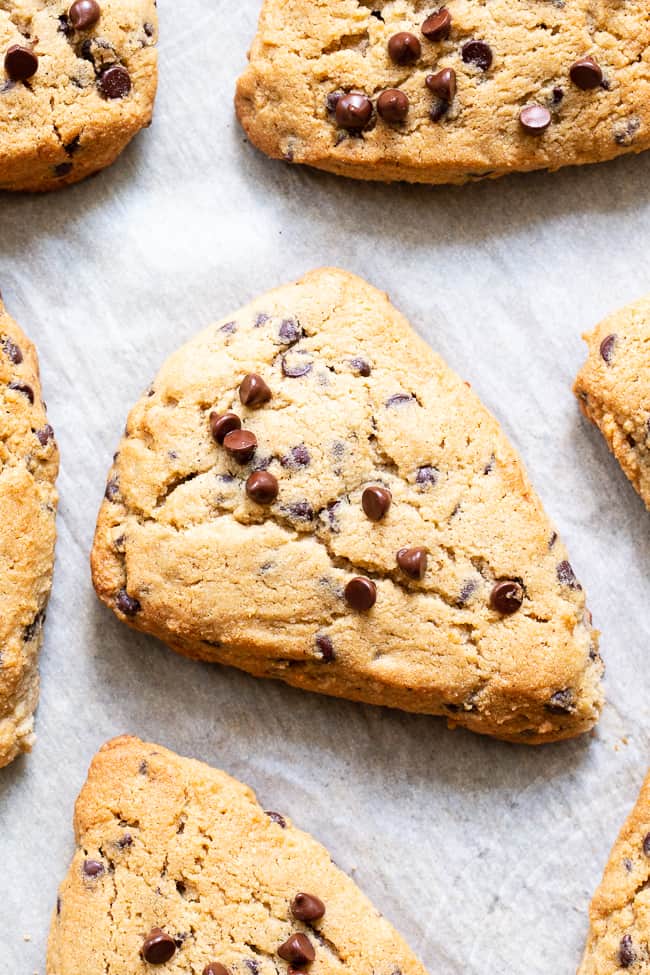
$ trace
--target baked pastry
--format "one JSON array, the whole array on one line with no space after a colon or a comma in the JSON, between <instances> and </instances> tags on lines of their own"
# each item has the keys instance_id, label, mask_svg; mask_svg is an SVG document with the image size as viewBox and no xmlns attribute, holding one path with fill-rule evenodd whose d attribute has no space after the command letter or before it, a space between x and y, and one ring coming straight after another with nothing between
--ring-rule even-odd
<instances>
[{"instance_id":1,"label":"baked pastry","mask_svg":"<svg viewBox=\"0 0 650 975\"><path fill-rule=\"evenodd\" d=\"M597 425L614 455L648 508L650 508L650 296L646 296L602 321L593 332L584 336L588 346L588 359L578 374L574 388L581 409L585 416Z\"/></svg>"},{"instance_id":2,"label":"baked pastry","mask_svg":"<svg viewBox=\"0 0 650 975\"><path fill-rule=\"evenodd\" d=\"M158 636L177 651L319 692L441 716L472 729L508 739L541 742L574 735L593 726L601 706L600 662L583 592L516 454L495 421L471 391L418 337L382 293L351 274L326 268L270 293L201 333L172 356L130 416L109 477L92 552L93 581L100 598L131 626Z\"/></svg>"},{"instance_id":3,"label":"baked pastry","mask_svg":"<svg viewBox=\"0 0 650 975\"><path fill-rule=\"evenodd\" d=\"M0 5L0 190L52 190L80 180L111 164L141 128L150 124L157 82L157 17L154 0L74 0L71 5L60 0L8 0Z\"/></svg>"},{"instance_id":4,"label":"baked pastry","mask_svg":"<svg viewBox=\"0 0 650 975\"><path fill-rule=\"evenodd\" d=\"M650 903L650 774L643 785L635 806L623 827L611 852L603 877L590 906L590 928L587 946L577 975L617 975L628 969L635 975L647 975L650 971L650 921L648 910Z\"/></svg>"},{"instance_id":5,"label":"baked pastry","mask_svg":"<svg viewBox=\"0 0 650 975\"><path fill-rule=\"evenodd\" d=\"M0 299L0 606L0 768L22 753L30 751L33 743L33 716L39 693L38 654L42 640L42 627L53 571L57 495L54 484L58 469L58 453L52 429L48 423L41 395L37 357L34 347L6 312Z\"/></svg>"},{"instance_id":6,"label":"baked pastry","mask_svg":"<svg viewBox=\"0 0 650 975\"><path fill-rule=\"evenodd\" d=\"M47 975L90 975L144 973L156 969L210 975L282 975L289 972L317 975L354 971L355 975L426 975L425 970L402 939L347 876L333 864L325 848L278 813L263 811L250 789L216 769L128 736L108 741L95 758L75 808L76 849L67 878L61 886L50 934L46 968Z\"/></svg>"},{"instance_id":7,"label":"baked pastry","mask_svg":"<svg viewBox=\"0 0 650 975\"><path fill-rule=\"evenodd\" d=\"M236 111L251 142L270 156L357 178L435 183L457 183L519 171L601 161L647 148L650 143L650 24L646 0L628 0L624 3L533 3L528 0L480 2L452 0L441 8L403 0L327 0L316 5L305 0L265 0L247 68L237 86Z\"/></svg>"}]
</instances>

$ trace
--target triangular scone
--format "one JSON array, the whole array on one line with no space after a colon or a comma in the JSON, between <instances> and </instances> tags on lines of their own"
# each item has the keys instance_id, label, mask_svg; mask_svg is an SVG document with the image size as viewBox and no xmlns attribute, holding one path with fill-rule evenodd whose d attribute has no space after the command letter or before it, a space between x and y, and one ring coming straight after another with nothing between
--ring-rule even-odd
<instances>
[{"instance_id":1,"label":"triangular scone","mask_svg":"<svg viewBox=\"0 0 650 975\"><path fill-rule=\"evenodd\" d=\"M607 318L591 333L584 336L589 348L588 359L577 376L574 389L583 413L599 427L610 449L648 508L650 508L650 294Z\"/></svg>"},{"instance_id":2,"label":"triangular scone","mask_svg":"<svg viewBox=\"0 0 650 975\"><path fill-rule=\"evenodd\" d=\"M618 975L628 969L635 975L648 975L650 971L650 774L643 785L635 806L624 825L611 852L603 877L590 906L590 932L578 975Z\"/></svg>"},{"instance_id":3,"label":"triangular scone","mask_svg":"<svg viewBox=\"0 0 650 975\"><path fill-rule=\"evenodd\" d=\"M33 743L33 716L39 693L38 660L45 609L50 590L53 569L57 496L54 484L58 469L58 453L52 429L48 423L41 395L37 357L35 348L6 312L0 300L0 743L0 768L31 748Z\"/></svg>"},{"instance_id":4,"label":"triangular scone","mask_svg":"<svg viewBox=\"0 0 650 975\"><path fill-rule=\"evenodd\" d=\"M251 141L267 155L362 179L448 183L537 169L604 161L626 152L638 152L650 146L650 23L647 0L558 2L451 0L443 7L405 0L334 0L265 0L247 69L239 81L236 98L237 114Z\"/></svg>"},{"instance_id":5,"label":"triangular scone","mask_svg":"<svg viewBox=\"0 0 650 975\"><path fill-rule=\"evenodd\" d=\"M518 458L496 422L469 388L418 338L384 295L355 276L326 268L268 294L198 335L167 360L150 390L132 411L107 484L92 554L94 584L100 597L125 621L190 656L223 663L319 692L446 717L471 729L504 738L537 743L575 735L595 724L601 703L601 665L582 590ZM240 464L232 450L243 453L251 432L258 441L252 460ZM223 440L231 422L244 426Z\"/></svg>"},{"instance_id":6,"label":"triangular scone","mask_svg":"<svg viewBox=\"0 0 650 975\"><path fill-rule=\"evenodd\" d=\"M217 769L127 736L108 742L94 759L75 808L76 851L67 877L61 886L50 933L46 975L134 975L156 970L211 975L283 975L290 971L311 975L426 975L426 971L403 940L348 877L333 864L325 848L278 813L263 811L250 789Z\"/></svg>"}]
</instances>

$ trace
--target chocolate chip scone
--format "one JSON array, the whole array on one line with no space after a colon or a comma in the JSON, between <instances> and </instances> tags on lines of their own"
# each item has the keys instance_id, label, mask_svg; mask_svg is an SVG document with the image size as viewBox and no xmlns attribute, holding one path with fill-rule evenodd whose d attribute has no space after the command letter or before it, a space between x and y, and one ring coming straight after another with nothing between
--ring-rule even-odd
<instances>
[{"instance_id":1,"label":"chocolate chip scone","mask_svg":"<svg viewBox=\"0 0 650 975\"><path fill-rule=\"evenodd\" d=\"M574 388L582 412L600 429L610 449L648 508L650 508L650 295L606 318L593 332L584 336L589 351L587 361L578 374Z\"/></svg>"},{"instance_id":2,"label":"chocolate chip scone","mask_svg":"<svg viewBox=\"0 0 650 975\"><path fill-rule=\"evenodd\" d=\"M47 975L136 975L162 965L166 971L211 975L388 975L426 975L424 968L402 939L347 876L333 864L325 848L278 813L264 811L249 788L220 771L131 737L120 737L106 744L94 759L75 809L76 851L66 880L62 883L51 928L46 967Z\"/></svg>"},{"instance_id":3,"label":"chocolate chip scone","mask_svg":"<svg viewBox=\"0 0 650 975\"><path fill-rule=\"evenodd\" d=\"M628 969L635 975L649 975L650 966L650 774L643 785L635 806L624 825L611 852L603 877L590 906L590 932L578 975L612 975Z\"/></svg>"},{"instance_id":4,"label":"chocolate chip scone","mask_svg":"<svg viewBox=\"0 0 650 975\"><path fill-rule=\"evenodd\" d=\"M75 0L71 5L61 0L7 0L0 4L0 190L49 191L80 180L111 164L139 130L150 123L157 83L157 60L156 56L157 18L154 0Z\"/></svg>"},{"instance_id":5,"label":"chocolate chip scone","mask_svg":"<svg viewBox=\"0 0 650 975\"><path fill-rule=\"evenodd\" d=\"M441 8L409 0L265 0L247 68L237 86L236 113L253 144L271 156L357 178L452 184L507 173L606 160L626 152L638 152L650 146L650 22L646 0L546 2L535 0L451 0Z\"/></svg>"},{"instance_id":6,"label":"chocolate chip scone","mask_svg":"<svg viewBox=\"0 0 650 975\"><path fill-rule=\"evenodd\" d=\"M455 723L503 738L537 743L575 735L593 726L601 706L600 662L583 592L517 456L497 424L470 389L416 335L383 294L353 275L325 268L265 296L198 335L169 359L148 392L132 411L108 481L92 553L93 582L101 599L132 627L154 634L185 655L231 665L314 691L448 717Z\"/></svg>"},{"instance_id":7,"label":"chocolate chip scone","mask_svg":"<svg viewBox=\"0 0 650 975\"><path fill-rule=\"evenodd\" d=\"M57 496L54 484L58 469L58 453L52 429L48 423L41 395L37 357L34 347L6 312L0 299L0 607L0 768L31 748L33 743L33 714L37 704L39 687L38 658L45 609L50 589L53 569Z\"/></svg>"}]
</instances>

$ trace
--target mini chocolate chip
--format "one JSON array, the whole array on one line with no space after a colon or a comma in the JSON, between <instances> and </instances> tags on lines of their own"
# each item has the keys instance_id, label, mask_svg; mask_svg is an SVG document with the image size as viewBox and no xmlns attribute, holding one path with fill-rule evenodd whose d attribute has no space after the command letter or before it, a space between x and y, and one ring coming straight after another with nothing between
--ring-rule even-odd
<instances>
[{"instance_id":1,"label":"mini chocolate chip","mask_svg":"<svg viewBox=\"0 0 650 975\"><path fill-rule=\"evenodd\" d=\"M461 54L463 62L474 64L483 71L487 71L491 67L493 58L492 50L488 44L482 41L476 40L466 42L462 47Z\"/></svg>"},{"instance_id":2,"label":"mini chocolate chip","mask_svg":"<svg viewBox=\"0 0 650 975\"><path fill-rule=\"evenodd\" d=\"M385 402L385 407L392 407L412 402L414 398L413 398L412 394L400 393L391 395Z\"/></svg>"},{"instance_id":3,"label":"mini chocolate chip","mask_svg":"<svg viewBox=\"0 0 650 975\"><path fill-rule=\"evenodd\" d=\"M521 109L519 119L522 128L528 133L534 135L538 135L545 131L551 123L551 114L547 107L537 104L530 104Z\"/></svg>"},{"instance_id":4,"label":"mini chocolate chip","mask_svg":"<svg viewBox=\"0 0 650 975\"><path fill-rule=\"evenodd\" d=\"M289 453L281 458L280 462L283 467L293 468L309 466L311 460L310 455L305 445L301 444L292 448Z\"/></svg>"},{"instance_id":5,"label":"mini chocolate chip","mask_svg":"<svg viewBox=\"0 0 650 975\"><path fill-rule=\"evenodd\" d=\"M133 839L130 833L124 833L117 842L118 847L122 849L129 848L133 843Z\"/></svg>"},{"instance_id":6,"label":"mini chocolate chip","mask_svg":"<svg viewBox=\"0 0 650 975\"><path fill-rule=\"evenodd\" d=\"M223 965L217 962L212 962L204 967L203 971L203 975L230 975L230 970Z\"/></svg>"},{"instance_id":7,"label":"mini chocolate chip","mask_svg":"<svg viewBox=\"0 0 650 975\"><path fill-rule=\"evenodd\" d=\"M305 922L311 922L321 919L325 913L325 905L317 896L301 892L296 894L291 904L291 910L293 915L297 920Z\"/></svg>"},{"instance_id":8,"label":"mini chocolate chip","mask_svg":"<svg viewBox=\"0 0 650 975\"><path fill-rule=\"evenodd\" d=\"M573 589L580 589L581 587L577 580L573 569L571 565L567 560L563 560L557 565L556 572L559 582Z\"/></svg>"},{"instance_id":9,"label":"mini chocolate chip","mask_svg":"<svg viewBox=\"0 0 650 975\"><path fill-rule=\"evenodd\" d=\"M309 964L315 960L315 950L309 938L304 933L293 933L278 949L278 955L284 960L297 967L302 967Z\"/></svg>"},{"instance_id":10,"label":"mini chocolate chip","mask_svg":"<svg viewBox=\"0 0 650 975\"><path fill-rule=\"evenodd\" d=\"M377 595L375 583L371 580L364 577L353 577L347 584L345 588L345 597L346 601L351 608L360 611L365 611L370 609L375 605Z\"/></svg>"},{"instance_id":11,"label":"mini chocolate chip","mask_svg":"<svg viewBox=\"0 0 650 975\"><path fill-rule=\"evenodd\" d=\"M519 583L513 580L502 580L495 584L490 594L490 605L498 612L505 615L510 615L519 610L523 602L524 593L523 588Z\"/></svg>"},{"instance_id":12,"label":"mini chocolate chip","mask_svg":"<svg viewBox=\"0 0 650 975\"><path fill-rule=\"evenodd\" d=\"M176 941L158 926L152 929L142 945L141 952L142 956L147 963L156 965L165 963L171 959L175 953L176 949Z\"/></svg>"},{"instance_id":13,"label":"mini chocolate chip","mask_svg":"<svg viewBox=\"0 0 650 975\"><path fill-rule=\"evenodd\" d=\"M599 350L601 358L608 364L610 364L612 360L617 337L615 334L610 334L602 340Z\"/></svg>"},{"instance_id":14,"label":"mini chocolate chip","mask_svg":"<svg viewBox=\"0 0 650 975\"><path fill-rule=\"evenodd\" d=\"M16 44L9 47L5 55L4 62L5 71L8 77L13 81L25 81L34 75L38 69L38 59L31 48Z\"/></svg>"},{"instance_id":15,"label":"mini chocolate chip","mask_svg":"<svg viewBox=\"0 0 650 975\"><path fill-rule=\"evenodd\" d=\"M83 864L83 871L85 875L91 878L95 878L103 874L105 870L104 866L101 862L90 859L86 859Z\"/></svg>"},{"instance_id":16,"label":"mini chocolate chip","mask_svg":"<svg viewBox=\"0 0 650 975\"><path fill-rule=\"evenodd\" d=\"M619 963L622 968L628 968L636 961L636 954L633 945L631 934L625 934L622 938L620 942L618 954Z\"/></svg>"},{"instance_id":17,"label":"mini chocolate chip","mask_svg":"<svg viewBox=\"0 0 650 975\"><path fill-rule=\"evenodd\" d=\"M450 68L446 68L434 74L431 74L426 77L425 84L430 91L445 102L451 102L455 96L456 90L456 74L454 70Z\"/></svg>"},{"instance_id":18,"label":"mini chocolate chip","mask_svg":"<svg viewBox=\"0 0 650 975\"><path fill-rule=\"evenodd\" d=\"M23 355L21 350L18 345L13 342L11 338L7 337L2 340L2 348L5 354L13 364L17 365L23 362Z\"/></svg>"},{"instance_id":19,"label":"mini chocolate chip","mask_svg":"<svg viewBox=\"0 0 650 975\"><path fill-rule=\"evenodd\" d=\"M8 388L21 393L25 395L31 404L35 403L34 402L34 393L32 387L26 384L18 382L10 382Z\"/></svg>"},{"instance_id":20,"label":"mini chocolate chip","mask_svg":"<svg viewBox=\"0 0 650 975\"><path fill-rule=\"evenodd\" d=\"M120 589L117 595L116 602L116 606L124 615L133 616L137 614L141 609L141 604L138 599L130 596L125 589Z\"/></svg>"},{"instance_id":21,"label":"mini chocolate chip","mask_svg":"<svg viewBox=\"0 0 650 975\"><path fill-rule=\"evenodd\" d=\"M48 423L44 427L34 432L37 438L42 446L46 446L54 437L54 432L52 427Z\"/></svg>"},{"instance_id":22,"label":"mini chocolate chip","mask_svg":"<svg viewBox=\"0 0 650 975\"><path fill-rule=\"evenodd\" d=\"M315 639L315 643L318 650L320 651L323 662L328 663L332 662L335 658L334 648L330 636L318 634Z\"/></svg>"},{"instance_id":23,"label":"mini chocolate chip","mask_svg":"<svg viewBox=\"0 0 650 975\"><path fill-rule=\"evenodd\" d=\"M86 30L93 26L99 21L101 14L101 9L96 0L76 0L71 6L68 13L69 20L73 28L80 31Z\"/></svg>"},{"instance_id":24,"label":"mini chocolate chip","mask_svg":"<svg viewBox=\"0 0 650 975\"><path fill-rule=\"evenodd\" d=\"M307 358L303 358L307 353L294 353L290 360L288 356L283 356L281 362L283 375L289 378L300 378L310 373L313 367L313 363Z\"/></svg>"},{"instance_id":25,"label":"mini chocolate chip","mask_svg":"<svg viewBox=\"0 0 650 975\"><path fill-rule=\"evenodd\" d=\"M546 705L546 709L552 713L561 714L568 714L575 711L575 706L574 695L571 689L565 688L554 693L551 697Z\"/></svg>"},{"instance_id":26,"label":"mini chocolate chip","mask_svg":"<svg viewBox=\"0 0 650 975\"><path fill-rule=\"evenodd\" d=\"M369 98L361 93L353 92L342 95L338 100L335 109L336 122L339 126L348 130L362 130L368 123L372 115L372 104Z\"/></svg>"},{"instance_id":27,"label":"mini chocolate chip","mask_svg":"<svg viewBox=\"0 0 650 975\"><path fill-rule=\"evenodd\" d=\"M286 821L284 817L278 813L273 811L265 811L268 818L282 828L286 828Z\"/></svg>"},{"instance_id":28,"label":"mini chocolate chip","mask_svg":"<svg viewBox=\"0 0 650 975\"><path fill-rule=\"evenodd\" d=\"M390 507L392 499L391 493L388 489L377 486L371 486L364 489L362 496L362 507L367 517L371 520L376 522L382 520L387 513Z\"/></svg>"},{"instance_id":29,"label":"mini chocolate chip","mask_svg":"<svg viewBox=\"0 0 650 975\"><path fill-rule=\"evenodd\" d=\"M424 578L427 566L427 553L425 548L421 547L414 547L412 548L403 548L398 551L396 557L397 564L404 573L411 578L420 580Z\"/></svg>"},{"instance_id":30,"label":"mini chocolate chip","mask_svg":"<svg viewBox=\"0 0 650 975\"><path fill-rule=\"evenodd\" d=\"M245 376L239 388L239 396L242 404L249 406L257 406L267 402L272 398L272 392L268 385L262 377L257 374L249 374Z\"/></svg>"},{"instance_id":31,"label":"mini chocolate chip","mask_svg":"<svg viewBox=\"0 0 650 975\"><path fill-rule=\"evenodd\" d=\"M552 91L552 95L551 102L553 106L558 106L562 101L564 97L564 90L560 87L554 87Z\"/></svg>"},{"instance_id":32,"label":"mini chocolate chip","mask_svg":"<svg viewBox=\"0 0 650 975\"><path fill-rule=\"evenodd\" d=\"M646 856L650 857L650 832L645 835L643 842L643 851Z\"/></svg>"},{"instance_id":33,"label":"mini chocolate chip","mask_svg":"<svg viewBox=\"0 0 650 975\"><path fill-rule=\"evenodd\" d=\"M409 109L409 100L405 93L397 89L387 89L380 94L377 101L377 111L379 115L384 121L392 123L402 122L407 116Z\"/></svg>"},{"instance_id":34,"label":"mini chocolate chip","mask_svg":"<svg viewBox=\"0 0 650 975\"><path fill-rule=\"evenodd\" d=\"M267 471L254 471L248 478L245 485L247 494L249 498L258 504L263 505L271 504L277 498L279 486L276 477Z\"/></svg>"},{"instance_id":35,"label":"mini chocolate chip","mask_svg":"<svg viewBox=\"0 0 650 975\"><path fill-rule=\"evenodd\" d=\"M603 73L601 68L593 58L588 56L578 60L571 66L569 73L572 82L582 90L586 90L596 88L601 85L603 78Z\"/></svg>"},{"instance_id":36,"label":"mini chocolate chip","mask_svg":"<svg viewBox=\"0 0 650 975\"><path fill-rule=\"evenodd\" d=\"M410 64L418 60L421 55L421 46L420 42L416 36L409 32L399 32L391 37L388 42L388 52L391 59L397 64L402 66Z\"/></svg>"},{"instance_id":37,"label":"mini chocolate chip","mask_svg":"<svg viewBox=\"0 0 650 975\"><path fill-rule=\"evenodd\" d=\"M228 433L241 429L241 420L236 414L232 413L219 414L213 411L210 415L209 419L211 432L215 441L221 445Z\"/></svg>"},{"instance_id":38,"label":"mini chocolate chip","mask_svg":"<svg viewBox=\"0 0 650 975\"><path fill-rule=\"evenodd\" d=\"M221 326L219 330L224 333L229 334L234 334L237 330L237 323L234 321L230 321Z\"/></svg>"},{"instance_id":39,"label":"mini chocolate chip","mask_svg":"<svg viewBox=\"0 0 650 975\"><path fill-rule=\"evenodd\" d=\"M238 429L226 434L223 441L223 445L238 463L245 464L251 460L257 447L257 439L255 435L249 431Z\"/></svg>"},{"instance_id":40,"label":"mini chocolate chip","mask_svg":"<svg viewBox=\"0 0 650 975\"><path fill-rule=\"evenodd\" d=\"M548 546L549 550L552 549L556 542L558 538L558 535L556 531L553 531L549 539Z\"/></svg>"},{"instance_id":41,"label":"mini chocolate chip","mask_svg":"<svg viewBox=\"0 0 650 975\"><path fill-rule=\"evenodd\" d=\"M432 486L436 484L438 477L438 470L431 466L426 465L418 468L416 475L416 484L422 487Z\"/></svg>"},{"instance_id":42,"label":"mini chocolate chip","mask_svg":"<svg viewBox=\"0 0 650 975\"><path fill-rule=\"evenodd\" d=\"M101 94L108 99L121 99L128 95L131 89L131 81L129 73L122 65L115 64L103 68L99 76L97 83Z\"/></svg>"},{"instance_id":43,"label":"mini chocolate chip","mask_svg":"<svg viewBox=\"0 0 650 975\"><path fill-rule=\"evenodd\" d=\"M448 38L451 28L452 18L450 13L447 8L443 7L437 11L428 16L423 23L421 29L424 36L431 41L438 41Z\"/></svg>"},{"instance_id":44,"label":"mini chocolate chip","mask_svg":"<svg viewBox=\"0 0 650 975\"><path fill-rule=\"evenodd\" d=\"M371 375L371 366L367 361L361 358L355 358L350 361L350 365L357 371L360 376L367 377Z\"/></svg>"},{"instance_id":45,"label":"mini chocolate chip","mask_svg":"<svg viewBox=\"0 0 650 975\"><path fill-rule=\"evenodd\" d=\"M278 333L283 342L298 342L302 337L303 333L302 328L299 323L292 318L285 318L280 326L280 329Z\"/></svg>"},{"instance_id":46,"label":"mini chocolate chip","mask_svg":"<svg viewBox=\"0 0 650 975\"><path fill-rule=\"evenodd\" d=\"M54 168L54 173L57 178L62 178L70 174L73 169L73 164L70 162L63 162L58 164Z\"/></svg>"},{"instance_id":47,"label":"mini chocolate chip","mask_svg":"<svg viewBox=\"0 0 650 975\"><path fill-rule=\"evenodd\" d=\"M310 503L306 501L299 501L290 504L287 509L290 515L297 519L304 521L311 521L314 516L314 512Z\"/></svg>"},{"instance_id":48,"label":"mini chocolate chip","mask_svg":"<svg viewBox=\"0 0 650 975\"><path fill-rule=\"evenodd\" d=\"M155 30L154 26L150 22L146 22L142 25L146 36L150 38L154 36Z\"/></svg>"}]
</instances>

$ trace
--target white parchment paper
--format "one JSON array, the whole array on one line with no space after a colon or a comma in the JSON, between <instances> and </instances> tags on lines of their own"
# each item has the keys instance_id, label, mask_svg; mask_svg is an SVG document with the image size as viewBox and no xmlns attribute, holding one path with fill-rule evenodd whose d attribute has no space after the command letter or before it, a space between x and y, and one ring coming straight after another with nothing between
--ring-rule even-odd
<instances>
[{"instance_id":1,"label":"white parchment paper","mask_svg":"<svg viewBox=\"0 0 650 975\"><path fill-rule=\"evenodd\" d=\"M0 284L9 310L39 346L46 402L62 453L57 561L42 658L42 693L35 752L0 773L0 975L43 975L48 918L72 851L71 810L93 752L109 737L127 730L223 768L255 787L265 806L284 812L321 841L410 942L434 975L571 975L578 964L587 927L587 906L614 839L650 762L650 624L648 620L650 518L597 434L581 417L569 387L585 353L579 334L618 306L650 290L650 154L554 175L537 174L455 189L365 185L269 161L248 146L233 116L231 95L258 17L258 0L186 0L177 4L164 0L161 4L161 82L155 121L111 170L76 188L44 197L0 195ZM200 328L259 294L324 263L348 268L386 290L416 328L474 387L514 440L549 511L564 535L602 637L608 704L595 736L533 751L445 729L444 722L327 699L178 657L156 641L131 633L98 604L90 585L88 555L107 470L128 410L168 354Z\"/></svg>"}]
</instances>

